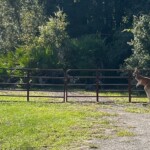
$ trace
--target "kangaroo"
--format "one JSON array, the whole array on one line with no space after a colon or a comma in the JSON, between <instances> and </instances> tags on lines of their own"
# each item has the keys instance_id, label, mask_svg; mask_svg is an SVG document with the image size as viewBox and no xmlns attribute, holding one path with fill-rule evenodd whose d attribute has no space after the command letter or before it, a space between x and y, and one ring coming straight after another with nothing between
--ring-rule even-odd
<instances>
[{"instance_id":1,"label":"kangaroo","mask_svg":"<svg viewBox=\"0 0 150 150\"><path fill-rule=\"evenodd\" d=\"M150 78L142 76L141 74L140 76L139 69L138 71L137 67L133 73L133 75L137 81L136 87L138 87L140 85L144 86L144 89L149 100L149 104L150 102Z\"/></svg>"}]
</instances>

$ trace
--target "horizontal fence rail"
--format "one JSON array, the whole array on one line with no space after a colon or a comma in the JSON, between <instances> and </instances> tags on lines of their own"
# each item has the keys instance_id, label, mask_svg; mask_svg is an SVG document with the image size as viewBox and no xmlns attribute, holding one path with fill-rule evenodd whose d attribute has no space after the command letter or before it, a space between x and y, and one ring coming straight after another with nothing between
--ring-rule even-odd
<instances>
[{"instance_id":1,"label":"horizontal fence rail","mask_svg":"<svg viewBox=\"0 0 150 150\"><path fill-rule=\"evenodd\" d=\"M133 102L132 99L142 97L146 97L143 88L136 88L135 86L136 82L132 75L133 70L117 69L70 69L66 70L60 69L41 69L25 68L21 69L11 68L0 68L0 101L17 101L15 100L24 101L37 101L37 99L44 101L50 102L50 100L61 102L67 102L75 98L79 100L79 101L84 98L92 100L95 99L94 101L99 102L103 99L104 101L108 99L112 99L120 97L121 98L127 98L129 102ZM140 70L145 74L149 73L150 70Z\"/></svg>"}]
</instances>

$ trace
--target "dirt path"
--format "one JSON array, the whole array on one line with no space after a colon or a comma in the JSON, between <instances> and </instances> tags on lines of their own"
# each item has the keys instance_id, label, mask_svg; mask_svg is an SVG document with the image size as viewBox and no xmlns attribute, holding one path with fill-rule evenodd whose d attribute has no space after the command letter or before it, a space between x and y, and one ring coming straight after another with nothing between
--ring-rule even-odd
<instances>
[{"instance_id":1,"label":"dirt path","mask_svg":"<svg viewBox=\"0 0 150 150\"><path fill-rule=\"evenodd\" d=\"M89 142L90 145L96 145L95 148L95 149L102 150L150 150L150 114L129 113L129 112L124 111L124 107L123 107L119 105L115 106L112 106L112 109L104 109L104 111L116 113L118 114L115 120L116 120L116 125L119 126L127 128L129 128L131 133L132 132L136 135L134 136L116 137L109 139L104 140L100 140L96 139ZM87 148L83 150L89 149L91 150L94 148ZM137 107L141 107L143 106L139 106Z\"/></svg>"},{"instance_id":2,"label":"dirt path","mask_svg":"<svg viewBox=\"0 0 150 150\"><path fill-rule=\"evenodd\" d=\"M115 117L110 117L111 121L115 122L115 126L119 127L123 127L125 129L130 130L128 131L134 134L134 136L128 136L121 137L117 136L113 136L112 134L112 138L104 139L95 139L88 141L87 140L85 146L84 144L80 147L76 147L76 149L74 150L94 150L92 149L101 150L150 150L150 113L133 113L125 111L126 108L131 107L135 107L138 109L146 109L144 108L146 107L141 104L116 104L112 101L108 99L105 99L101 101L103 102L101 103L106 102L106 106L107 104L110 108L105 107L103 108L100 107L100 111L105 111L113 114L115 113L118 115ZM72 101L79 101L83 102L85 100L80 97L80 98L75 97L70 99L72 99ZM86 98L86 101L89 102L94 102L95 100L95 98ZM72 93L75 95L79 95L79 93ZM148 109L150 109L150 106L148 106Z\"/></svg>"}]
</instances>

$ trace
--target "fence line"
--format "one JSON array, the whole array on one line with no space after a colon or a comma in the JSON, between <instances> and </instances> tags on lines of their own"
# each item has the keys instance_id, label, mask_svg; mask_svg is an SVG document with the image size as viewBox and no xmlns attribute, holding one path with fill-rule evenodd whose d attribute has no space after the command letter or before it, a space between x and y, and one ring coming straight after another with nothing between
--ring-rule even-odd
<instances>
[{"instance_id":1,"label":"fence line","mask_svg":"<svg viewBox=\"0 0 150 150\"><path fill-rule=\"evenodd\" d=\"M26 101L29 102L31 98L35 97L42 98L62 98L64 102L68 102L70 97L75 98L73 97L85 98L83 97L95 98L95 102L99 102L99 98L104 97L124 97L128 98L128 102L132 102L132 98L136 97L138 96L132 93L137 92L143 92L143 90L134 90L135 84L132 75L133 70L113 69L70 69L66 70L60 69L37 69L25 68L21 69L9 68L10 69L4 68L0 68L0 98L5 99L5 97L26 97ZM95 91L95 95L81 95L77 93L76 95L70 95L72 89L74 91L80 89L87 91ZM126 94L119 95L113 96L111 95L105 96L99 95L103 92L126 92ZM56 94L54 95L44 95L43 93L39 95L31 95L31 92L42 92L42 91L48 93L54 91ZM26 92L26 95L9 94L14 91L14 92L21 92ZM61 91L62 95L57 94ZM5 91L10 93L4 94Z\"/></svg>"}]
</instances>

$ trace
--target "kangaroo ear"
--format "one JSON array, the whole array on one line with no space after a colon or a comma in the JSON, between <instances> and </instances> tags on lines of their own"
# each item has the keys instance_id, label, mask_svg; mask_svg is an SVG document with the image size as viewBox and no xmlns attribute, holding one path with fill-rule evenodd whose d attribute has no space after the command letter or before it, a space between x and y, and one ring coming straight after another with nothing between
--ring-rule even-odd
<instances>
[{"instance_id":1,"label":"kangaroo ear","mask_svg":"<svg viewBox=\"0 0 150 150\"><path fill-rule=\"evenodd\" d=\"M135 70L135 72L140 73L139 69L136 67Z\"/></svg>"}]
</instances>

